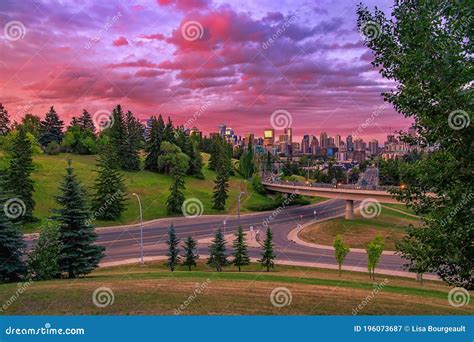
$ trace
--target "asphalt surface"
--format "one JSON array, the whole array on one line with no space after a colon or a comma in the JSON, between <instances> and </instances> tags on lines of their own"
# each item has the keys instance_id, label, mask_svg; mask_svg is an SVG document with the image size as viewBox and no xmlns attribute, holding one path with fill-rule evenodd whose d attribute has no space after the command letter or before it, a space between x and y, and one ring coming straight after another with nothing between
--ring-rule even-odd
<instances>
[{"instance_id":1,"label":"asphalt surface","mask_svg":"<svg viewBox=\"0 0 474 342\"><path fill-rule=\"evenodd\" d=\"M281 208L277 211L254 214L241 215L240 223L248 234L251 225L254 231L260 230L260 235L263 240L265 234L264 219L268 220L274 234L276 259L294 262L309 262L329 264L336 264L333 250L309 247L297 244L288 240L287 234L299 224L304 224L315 219L314 210L316 210L316 219L321 219L338 215L343 215L346 201L334 199L313 205ZM236 216L218 215L220 216L203 216L192 218L184 217L168 218L145 223L143 229L144 257L164 256L166 252L167 229L172 222L178 236L182 241L190 235L196 240L212 237L217 228L221 228L228 234L235 232L239 224ZM140 258L140 227L135 225L96 229L100 237L97 242L106 247L106 257L103 262L109 262ZM403 260L399 256L393 255L382 255L378 269L402 271ZM347 255L344 265L364 267L368 264L366 253L357 252L351 252ZM249 247L249 257L260 257L260 249L255 247ZM208 254L207 244L198 245L198 253L202 255ZM231 246L228 246L228 253L231 254ZM223 223L225 219L225 230Z\"/></svg>"}]
</instances>

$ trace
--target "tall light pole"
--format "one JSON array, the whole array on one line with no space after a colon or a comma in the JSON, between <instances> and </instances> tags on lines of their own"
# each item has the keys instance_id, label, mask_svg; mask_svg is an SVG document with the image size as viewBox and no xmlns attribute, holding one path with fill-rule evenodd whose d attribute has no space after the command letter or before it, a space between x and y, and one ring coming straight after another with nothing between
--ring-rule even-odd
<instances>
[{"instance_id":1,"label":"tall light pole","mask_svg":"<svg viewBox=\"0 0 474 342\"><path fill-rule=\"evenodd\" d=\"M141 202L139 197L138 194L134 193L131 195L133 195L137 198L139 206L140 216L140 263L143 264L144 262L143 240L143 226L142 209Z\"/></svg>"},{"instance_id":2,"label":"tall light pole","mask_svg":"<svg viewBox=\"0 0 474 342\"><path fill-rule=\"evenodd\" d=\"M240 184L238 187L238 204L237 211L238 221L238 225L236 226L240 226L240 211L241 199L242 195L246 195L244 194L246 193L240 190Z\"/></svg>"},{"instance_id":3,"label":"tall light pole","mask_svg":"<svg viewBox=\"0 0 474 342\"><path fill-rule=\"evenodd\" d=\"M226 227L226 220L223 220L223 225L224 235L225 237Z\"/></svg>"}]
</instances>

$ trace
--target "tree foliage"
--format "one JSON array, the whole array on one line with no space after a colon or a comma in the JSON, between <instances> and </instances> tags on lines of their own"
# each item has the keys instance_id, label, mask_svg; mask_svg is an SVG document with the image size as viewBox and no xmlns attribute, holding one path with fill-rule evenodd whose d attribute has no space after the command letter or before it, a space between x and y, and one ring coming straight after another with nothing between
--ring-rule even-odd
<instances>
[{"instance_id":1,"label":"tree foliage","mask_svg":"<svg viewBox=\"0 0 474 342\"><path fill-rule=\"evenodd\" d=\"M176 234L173 224L172 223L168 230L168 238L166 242L168 246L168 250L166 254L168 258L166 264L170 269L172 271L174 271L177 265L179 265L180 258L179 253L179 248L178 246L180 241Z\"/></svg>"},{"instance_id":2,"label":"tree foliage","mask_svg":"<svg viewBox=\"0 0 474 342\"><path fill-rule=\"evenodd\" d=\"M59 262L61 272L65 272L71 278L86 275L96 268L101 260L104 256L104 247L95 244L97 236L90 222L91 215L86 202L86 193L76 176L69 160L64 178L59 187L60 194L55 199L61 208L53 210L56 214L54 218L59 224L59 237L62 247Z\"/></svg>"},{"instance_id":3,"label":"tree foliage","mask_svg":"<svg viewBox=\"0 0 474 342\"><path fill-rule=\"evenodd\" d=\"M224 236L220 227L216 232L213 240L209 247L209 257L206 263L209 266L215 268L217 272L220 272L225 265L226 267L229 263L227 259L226 248L226 244Z\"/></svg>"},{"instance_id":4,"label":"tree foliage","mask_svg":"<svg viewBox=\"0 0 474 342\"><path fill-rule=\"evenodd\" d=\"M337 235L335 240L333 246L335 250L335 257L337 262L339 266L339 275L341 275L342 271L342 265L344 261L345 257L346 257L350 250L349 246L346 245L343 241L341 236Z\"/></svg>"},{"instance_id":5,"label":"tree foliage","mask_svg":"<svg viewBox=\"0 0 474 342\"><path fill-rule=\"evenodd\" d=\"M239 273L241 270L241 266L245 266L250 264L250 260L248 254L248 247L245 239L246 235L243 230L241 225L235 234L235 238L233 242L233 254L234 260L233 258L232 264L238 267Z\"/></svg>"},{"instance_id":6,"label":"tree foliage","mask_svg":"<svg viewBox=\"0 0 474 342\"><path fill-rule=\"evenodd\" d=\"M383 94L385 100L393 104L396 111L415 121L416 136L403 134L402 139L414 146L429 147L433 150L412 163L402 164L401 180L406 186L393 194L423 218L423 228L409 228L404 243L399 245L400 254L408 260L416 260L420 249L409 247L417 244L424 245L423 252L429 253L430 269L450 284L474 289L474 213L471 209L474 189L474 178L472 174L474 159L474 128L471 123L474 106L472 87L472 28L473 6L468 2L436 1L404 1L395 3L391 18L387 18L383 12L377 9L372 13L361 4L358 9L358 27L367 34L366 44L374 54L373 66L377 68L383 77L396 82L396 88ZM367 25L375 26L376 34L371 36Z\"/></svg>"}]
</instances>

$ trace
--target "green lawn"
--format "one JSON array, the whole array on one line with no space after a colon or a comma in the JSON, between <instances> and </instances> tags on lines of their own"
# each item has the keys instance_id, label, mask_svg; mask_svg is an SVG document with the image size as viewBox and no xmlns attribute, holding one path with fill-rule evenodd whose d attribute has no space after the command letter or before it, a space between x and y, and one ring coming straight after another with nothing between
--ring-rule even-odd
<instances>
[{"instance_id":1,"label":"green lawn","mask_svg":"<svg viewBox=\"0 0 474 342\"><path fill-rule=\"evenodd\" d=\"M33 224L28 224L23 227L23 232L33 232L38 230L41 225L51 214L50 209L57 207L54 198L57 194L58 185L65 173L68 158L72 159L72 165L79 177L90 193L96 175L95 168L95 156L85 155L60 154L55 156L45 155L34 156L34 170L32 176L35 183L35 190L34 197L36 204L34 214L40 221ZM237 201L238 185L246 194L242 197L241 212L251 212L250 208L261 206L270 206L274 201L270 196L264 196L254 192L250 183L237 176L231 177L229 191L229 196L225 211L218 211L212 208L212 197L215 173L204 166L203 171L205 179L201 180L191 177L186 177L186 190L184 191L186 199L197 198L203 203L203 214L222 214L229 213L234 215L237 211ZM168 196L171 176L154 173L144 170L137 172L123 172L129 194L134 192L140 195L143 209L143 220L149 220L168 216L166 212L166 200ZM94 226L107 226L139 222L139 209L135 198L130 196L129 204L121 219L113 222L96 221ZM6 167L5 159L0 159L0 167ZM209 156L203 153L203 159L206 164ZM317 202L324 199L314 197L311 202Z\"/></svg>"},{"instance_id":2,"label":"green lawn","mask_svg":"<svg viewBox=\"0 0 474 342\"><path fill-rule=\"evenodd\" d=\"M116 314L171 315L187 300L188 304L180 313L188 315L254 314L283 315L310 314L322 315L343 314L348 315L372 293L375 284L385 284L382 288L358 313L363 315L382 314L402 315L435 314L474 314L473 304L458 308L450 306L448 300L449 287L440 282L428 281L422 286L409 278L378 276L375 282L368 279L367 274L354 272L344 272L341 278L335 270L288 266L277 266L274 272L262 272L260 265L253 264L244 268L243 272L236 272L234 267L226 267L222 273L217 273L207 268L202 261L196 270L189 272L182 268L172 273L164 267L161 261L140 266L136 264L99 269L86 278L68 280L40 281L32 283L2 314L14 315L33 314L63 315L68 314ZM93 292L100 287L107 287L113 292L114 303L102 308L94 305L92 300ZM285 287L291 294L292 299L289 305L279 308L272 305L270 300L271 292L278 287ZM20 288L18 284L0 284L0 302L6 302ZM196 295L196 288L203 290Z\"/></svg>"},{"instance_id":3,"label":"green lawn","mask_svg":"<svg viewBox=\"0 0 474 342\"><path fill-rule=\"evenodd\" d=\"M381 214L373 219L365 218L357 214L354 220L347 220L343 218L338 218L318 223L313 224L305 228L299 233L299 237L305 241L325 245L332 245L336 236L341 235L344 241L352 248L364 248L376 235L380 234L385 237L385 250L395 250L395 244L405 233L405 228L410 224L418 225L420 222L416 217L386 208L382 207ZM397 206L396 209L403 210L403 206Z\"/></svg>"}]
</instances>

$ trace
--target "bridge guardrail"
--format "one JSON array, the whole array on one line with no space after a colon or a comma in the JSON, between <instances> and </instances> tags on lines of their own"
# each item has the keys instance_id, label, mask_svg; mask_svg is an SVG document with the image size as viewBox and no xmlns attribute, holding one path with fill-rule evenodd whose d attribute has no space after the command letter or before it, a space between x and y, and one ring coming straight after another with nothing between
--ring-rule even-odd
<instances>
[{"instance_id":1,"label":"bridge guardrail","mask_svg":"<svg viewBox=\"0 0 474 342\"><path fill-rule=\"evenodd\" d=\"M382 191L395 190L401 188L396 186L365 186L346 184L334 184L305 182L278 181L278 180L265 179L262 183L267 184L288 185L297 186L315 187L322 188L345 189L356 190L363 190Z\"/></svg>"}]
</instances>

